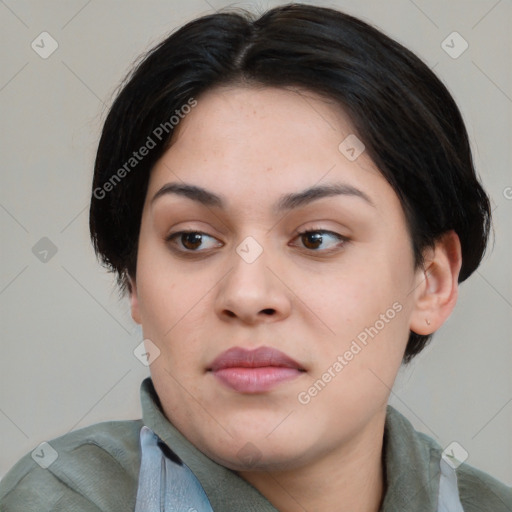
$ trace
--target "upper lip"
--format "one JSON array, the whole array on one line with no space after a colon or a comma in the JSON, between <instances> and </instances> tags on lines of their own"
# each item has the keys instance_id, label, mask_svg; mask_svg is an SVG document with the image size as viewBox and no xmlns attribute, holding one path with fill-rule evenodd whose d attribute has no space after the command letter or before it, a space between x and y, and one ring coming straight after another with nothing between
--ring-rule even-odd
<instances>
[{"instance_id":1,"label":"upper lip","mask_svg":"<svg viewBox=\"0 0 512 512\"><path fill-rule=\"evenodd\" d=\"M264 346L253 350L249 350L239 347L233 347L221 353L209 366L208 370L215 371L227 368L238 367L253 368L274 366L272 367L280 367L295 368L304 371L300 364L279 350L269 347Z\"/></svg>"}]
</instances>

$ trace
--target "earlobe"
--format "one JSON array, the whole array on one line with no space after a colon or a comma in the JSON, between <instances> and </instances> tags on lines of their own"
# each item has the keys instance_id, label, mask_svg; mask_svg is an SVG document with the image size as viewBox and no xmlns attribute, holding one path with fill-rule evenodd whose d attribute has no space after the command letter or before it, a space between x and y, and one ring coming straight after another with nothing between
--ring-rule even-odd
<instances>
[{"instance_id":1,"label":"earlobe","mask_svg":"<svg viewBox=\"0 0 512 512\"><path fill-rule=\"evenodd\" d=\"M460 241L458 235L453 231L449 231L440 237L433 248L429 248L424 255L424 268L419 270L419 283L415 291L415 305L411 317L410 330L421 335L428 335L440 328L454 309L458 294L458 277L462 262Z\"/></svg>"},{"instance_id":2,"label":"earlobe","mask_svg":"<svg viewBox=\"0 0 512 512\"><path fill-rule=\"evenodd\" d=\"M129 278L131 290L130 293L131 313L132 319L138 324L142 324L141 320L138 299L137 288L135 280L130 277Z\"/></svg>"}]
</instances>

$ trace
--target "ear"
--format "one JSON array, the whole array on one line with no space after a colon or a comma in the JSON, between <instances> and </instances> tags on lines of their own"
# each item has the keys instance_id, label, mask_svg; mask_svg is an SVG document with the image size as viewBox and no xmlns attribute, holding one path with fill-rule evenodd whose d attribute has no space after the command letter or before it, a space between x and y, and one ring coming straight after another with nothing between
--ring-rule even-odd
<instances>
[{"instance_id":1,"label":"ear","mask_svg":"<svg viewBox=\"0 0 512 512\"><path fill-rule=\"evenodd\" d=\"M137 324L142 324L141 320L139 306L137 288L135 279L129 277L130 286L131 288L130 295L131 311L131 315L133 319Z\"/></svg>"},{"instance_id":2,"label":"ear","mask_svg":"<svg viewBox=\"0 0 512 512\"><path fill-rule=\"evenodd\" d=\"M434 247L426 250L424 254L424 265L418 272L415 292L415 304L411 317L410 330L421 335L428 335L439 329L453 311L458 295L458 277L462 262L460 241L458 235L452 230L442 235L436 242Z\"/></svg>"}]
</instances>

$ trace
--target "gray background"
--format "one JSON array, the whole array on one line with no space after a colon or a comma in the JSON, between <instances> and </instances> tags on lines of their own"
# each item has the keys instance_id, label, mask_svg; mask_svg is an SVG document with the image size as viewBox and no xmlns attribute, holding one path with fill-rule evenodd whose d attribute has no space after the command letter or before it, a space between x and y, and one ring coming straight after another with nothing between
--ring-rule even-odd
<instances>
[{"instance_id":1,"label":"gray background","mask_svg":"<svg viewBox=\"0 0 512 512\"><path fill-rule=\"evenodd\" d=\"M141 1L39 1L0 0L0 95L2 134L0 217L2 244L0 271L0 477L16 460L41 442L98 421L140 417L139 383L149 372L132 354L142 339L141 330L132 321L127 300L119 301L112 277L97 264L88 237L88 204L94 154L102 123L116 87L137 57L182 23L229 4L221 0ZM458 307L426 351L400 373L390 401L417 427L436 439L443 447L456 440L469 452L468 462L512 485L511 272L510 260L512 236L511 114L512 10L511 0L433 1L415 0L377 1L308 2L338 8L371 22L418 54L447 84L461 108L470 133L476 165L493 200L496 244L476 274L461 287ZM60 46L48 59L42 59L30 46L42 31L48 31ZM440 43L455 30L469 43L469 48L455 60L444 51ZM44 263L31 250L45 236L58 248ZM233 4L262 10L285 2L254 1Z\"/></svg>"}]
</instances>

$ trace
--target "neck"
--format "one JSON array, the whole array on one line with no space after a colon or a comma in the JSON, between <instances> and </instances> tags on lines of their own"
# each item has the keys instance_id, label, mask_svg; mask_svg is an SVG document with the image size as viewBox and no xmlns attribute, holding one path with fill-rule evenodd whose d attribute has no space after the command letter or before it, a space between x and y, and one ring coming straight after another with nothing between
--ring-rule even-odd
<instances>
[{"instance_id":1,"label":"neck","mask_svg":"<svg viewBox=\"0 0 512 512\"><path fill-rule=\"evenodd\" d=\"M251 484L281 512L313 511L324 510L340 512L379 512L382 503L385 487L385 480L382 457L385 414L377 419L347 445L334 450L319 459L293 470L275 471L239 472L240 476Z\"/></svg>"}]
</instances>

